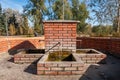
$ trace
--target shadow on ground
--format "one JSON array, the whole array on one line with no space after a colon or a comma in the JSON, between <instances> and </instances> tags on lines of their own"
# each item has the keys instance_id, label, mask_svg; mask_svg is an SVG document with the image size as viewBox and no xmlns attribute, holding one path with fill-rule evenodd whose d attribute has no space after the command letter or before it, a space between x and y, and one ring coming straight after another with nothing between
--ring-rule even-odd
<instances>
[{"instance_id":1,"label":"shadow on ground","mask_svg":"<svg viewBox=\"0 0 120 80\"><path fill-rule=\"evenodd\" d=\"M24 72L25 72L36 75L37 73L37 63L40 59L39 57L39 59L35 61L29 65L27 66L29 67L25 68Z\"/></svg>"},{"instance_id":2,"label":"shadow on ground","mask_svg":"<svg viewBox=\"0 0 120 80\"><path fill-rule=\"evenodd\" d=\"M12 58L8 59L8 61L14 63L14 57L10 57Z\"/></svg>"},{"instance_id":3,"label":"shadow on ground","mask_svg":"<svg viewBox=\"0 0 120 80\"><path fill-rule=\"evenodd\" d=\"M79 80L120 80L120 59L115 57L111 55L107 55L107 58L104 60L106 60L106 64L101 64L87 65L85 72Z\"/></svg>"},{"instance_id":4,"label":"shadow on ground","mask_svg":"<svg viewBox=\"0 0 120 80\"><path fill-rule=\"evenodd\" d=\"M13 55L19 52L18 49L36 49L36 48L30 41L26 40L27 41L24 41L17 45L9 49L8 52L10 55Z\"/></svg>"}]
</instances>

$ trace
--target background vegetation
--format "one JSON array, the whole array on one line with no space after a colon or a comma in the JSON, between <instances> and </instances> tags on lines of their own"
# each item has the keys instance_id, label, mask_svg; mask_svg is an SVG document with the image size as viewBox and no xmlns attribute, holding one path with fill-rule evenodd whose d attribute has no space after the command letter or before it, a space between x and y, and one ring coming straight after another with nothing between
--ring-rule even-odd
<instances>
[{"instance_id":1,"label":"background vegetation","mask_svg":"<svg viewBox=\"0 0 120 80\"><path fill-rule=\"evenodd\" d=\"M45 20L63 20L61 19L70 20L76 20L80 21L80 23L77 28L77 32L79 36L83 35L94 36L113 36L118 37L120 36L120 32L118 24L118 14L119 4L118 0L64 0L64 11L65 13L63 17L63 1L61 0L30 0L27 2L29 3L24 6L23 7L24 9L23 13L19 13L19 11L13 10L9 8L7 9L2 9L1 4L0 7L0 35L3 36L7 35L6 32L6 24L8 27L8 32L9 36L20 35L22 35L33 36L34 34L43 35L43 28L42 21ZM95 24L91 23L90 21L95 22Z\"/></svg>"}]
</instances>

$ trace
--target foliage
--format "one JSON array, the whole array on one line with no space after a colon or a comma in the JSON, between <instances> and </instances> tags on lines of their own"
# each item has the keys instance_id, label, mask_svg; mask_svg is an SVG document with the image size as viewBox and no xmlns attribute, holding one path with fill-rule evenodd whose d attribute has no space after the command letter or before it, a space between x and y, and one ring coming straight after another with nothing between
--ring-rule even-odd
<instances>
[{"instance_id":1,"label":"foliage","mask_svg":"<svg viewBox=\"0 0 120 80\"><path fill-rule=\"evenodd\" d=\"M5 32L5 17L2 12L2 8L0 3L0 35L3 35Z\"/></svg>"},{"instance_id":2,"label":"foliage","mask_svg":"<svg viewBox=\"0 0 120 80\"><path fill-rule=\"evenodd\" d=\"M23 34L25 35L29 34L29 31L28 20L26 16L24 16L23 29Z\"/></svg>"},{"instance_id":3,"label":"foliage","mask_svg":"<svg viewBox=\"0 0 120 80\"><path fill-rule=\"evenodd\" d=\"M104 26L98 25L100 26L94 26L92 29L93 34L94 32L94 36L101 36L102 37L111 36L112 32L112 26Z\"/></svg>"},{"instance_id":4,"label":"foliage","mask_svg":"<svg viewBox=\"0 0 120 80\"><path fill-rule=\"evenodd\" d=\"M87 8L85 2L79 3L79 0L72 0L72 8L73 20L79 20L80 22L80 23L77 28L78 33L79 31L83 33L84 33L85 29L85 27L87 24L85 22L86 20L89 16L89 11L88 13Z\"/></svg>"},{"instance_id":5,"label":"foliage","mask_svg":"<svg viewBox=\"0 0 120 80\"><path fill-rule=\"evenodd\" d=\"M113 24L114 25L113 21L114 23L114 20L117 20L118 22L118 18L115 16L118 16L118 10L119 4L119 0L85 0L87 1L87 5L89 9L89 11L93 12L91 19L95 22L99 22L96 24L102 25L109 24ZM116 26L112 26L116 28L113 28L117 30L115 31L118 31L118 25Z\"/></svg>"},{"instance_id":6,"label":"foliage","mask_svg":"<svg viewBox=\"0 0 120 80\"><path fill-rule=\"evenodd\" d=\"M12 23L11 25L10 23L9 28L10 35L15 35L16 32L15 27Z\"/></svg>"},{"instance_id":7,"label":"foliage","mask_svg":"<svg viewBox=\"0 0 120 80\"><path fill-rule=\"evenodd\" d=\"M3 14L5 18L6 16L7 21L7 25L9 26L7 26L9 30L9 35L12 35L10 36L15 35L24 35L22 34L26 35L30 33L28 33L29 29L28 22L28 18L22 14L21 15L18 11L10 9L9 7L8 9L4 9L2 14ZM5 22L5 21L4 20L4 22Z\"/></svg>"},{"instance_id":8,"label":"foliage","mask_svg":"<svg viewBox=\"0 0 120 80\"><path fill-rule=\"evenodd\" d=\"M45 4L45 0L29 0L28 4L25 6L24 7L24 12L27 16L28 14L28 16L34 24L34 30L38 33L42 34L42 30L43 32L42 27L42 21L44 17L44 15L46 15L47 10Z\"/></svg>"},{"instance_id":9,"label":"foliage","mask_svg":"<svg viewBox=\"0 0 120 80\"><path fill-rule=\"evenodd\" d=\"M72 13L69 2L67 1L69 0L64 0L64 4L63 1L59 0L55 0L55 3L54 1L52 8L54 13L54 17L53 15L54 19L63 19L68 20L72 19ZM64 5L64 11L65 13L63 15L63 3Z\"/></svg>"},{"instance_id":10,"label":"foliage","mask_svg":"<svg viewBox=\"0 0 120 80\"><path fill-rule=\"evenodd\" d=\"M94 15L93 18L97 20L100 24L105 24L103 23L110 22L108 23L113 22L115 16L117 16L118 9L117 11L118 7L118 0L88 0L90 1L86 0L88 5L88 6L93 13L94 11Z\"/></svg>"}]
</instances>

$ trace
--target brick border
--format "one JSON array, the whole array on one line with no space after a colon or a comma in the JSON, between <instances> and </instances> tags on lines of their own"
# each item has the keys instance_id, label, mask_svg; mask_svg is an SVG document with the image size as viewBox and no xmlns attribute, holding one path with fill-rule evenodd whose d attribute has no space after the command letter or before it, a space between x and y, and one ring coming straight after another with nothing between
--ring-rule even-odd
<instances>
[{"instance_id":1,"label":"brick border","mask_svg":"<svg viewBox=\"0 0 120 80\"><path fill-rule=\"evenodd\" d=\"M91 50L95 52L96 53L90 54L82 54L76 53L79 58L86 64L94 64L101 63L105 63L105 58L106 60L107 55L101 52L94 49L76 49L79 50L89 50L87 51Z\"/></svg>"},{"instance_id":2,"label":"brick border","mask_svg":"<svg viewBox=\"0 0 120 80\"><path fill-rule=\"evenodd\" d=\"M46 61L48 57L49 54L45 54L39 61L37 64L37 74L40 75L82 75L84 70L84 64L81 60L80 62L80 58L78 61L78 58L76 58L75 54L72 54L73 56L76 60L77 61L66 61L58 62L50 61Z\"/></svg>"},{"instance_id":3,"label":"brick border","mask_svg":"<svg viewBox=\"0 0 120 80\"><path fill-rule=\"evenodd\" d=\"M20 64L23 63L33 63L39 60L44 54L25 54L25 50L23 51L21 51L14 55L14 63Z\"/></svg>"}]
</instances>

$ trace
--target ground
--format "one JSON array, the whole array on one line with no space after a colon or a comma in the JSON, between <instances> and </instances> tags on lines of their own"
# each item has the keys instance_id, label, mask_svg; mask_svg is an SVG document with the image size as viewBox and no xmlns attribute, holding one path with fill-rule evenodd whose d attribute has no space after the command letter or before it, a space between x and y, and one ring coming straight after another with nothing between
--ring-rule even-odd
<instances>
[{"instance_id":1,"label":"ground","mask_svg":"<svg viewBox=\"0 0 120 80\"><path fill-rule=\"evenodd\" d=\"M17 64L13 63L13 58L12 58L13 56L6 53L7 54L0 54L0 80L119 80L120 78L120 59L112 56L110 55L108 55L106 59L107 63L105 64L98 64L90 65L86 65L85 73L82 75L74 75L68 76L70 75L58 76L44 76L36 75L36 66L35 64L29 65L31 64Z\"/></svg>"}]
</instances>

